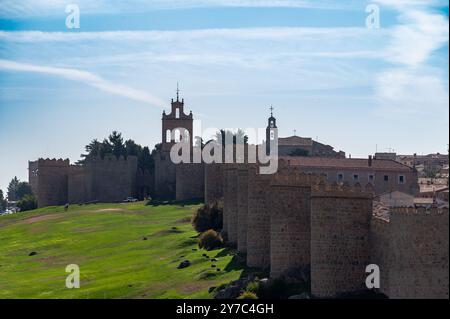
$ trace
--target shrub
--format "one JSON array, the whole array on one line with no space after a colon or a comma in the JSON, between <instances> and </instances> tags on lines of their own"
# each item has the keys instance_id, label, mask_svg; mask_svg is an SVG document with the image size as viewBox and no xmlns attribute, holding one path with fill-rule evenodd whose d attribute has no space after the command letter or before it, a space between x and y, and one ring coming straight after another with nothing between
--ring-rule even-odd
<instances>
[{"instance_id":1,"label":"shrub","mask_svg":"<svg viewBox=\"0 0 450 319\"><path fill-rule=\"evenodd\" d=\"M255 293L253 294L259 295L261 288L261 287L260 283L256 281L251 281L253 282L248 283L246 288L245 290L250 293Z\"/></svg>"},{"instance_id":2,"label":"shrub","mask_svg":"<svg viewBox=\"0 0 450 319\"><path fill-rule=\"evenodd\" d=\"M267 299L284 299L288 297L288 287L287 283L283 280L279 278L273 280L271 280L268 285L263 288L265 289L262 289L261 293L264 297L262 298Z\"/></svg>"},{"instance_id":3,"label":"shrub","mask_svg":"<svg viewBox=\"0 0 450 319\"><path fill-rule=\"evenodd\" d=\"M197 210L192 219L192 223L196 231L201 233L211 229L218 231L222 228L222 223L223 209L219 203L216 203L212 205L204 205Z\"/></svg>"},{"instance_id":4,"label":"shrub","mask_svg":"<svg viewBox=\"0 0 450 319\"><path fill-rule=\"evenodd\" d=\"M24 197L17 202L17 206L22 212L32 210L37 208L37 200L35 196L33 195L25 195Z\"/></svg>"},{"instance_id":5,"label":"shrub","mask_svg":"<svg viewBox=\"0 0 450 319\"><path fill-rule=\"evenodd\" d=\"M223 246L223 239L219 233L211 229L202 233L199 238L199 247L207 250L211 250L217 248L219 248Z\"/></svg>"},{"instance_id":6,"label":"shrub","mask_svg":"<svg viewBox=\"0 0 450 319\"><path fill-rule=\"evenodd\" d=\"M244 299L248 300L253 299L258 299L257 295L255 293L247 291L243 292L238 298L239 299Z\"/></svg>"}]
</instances>

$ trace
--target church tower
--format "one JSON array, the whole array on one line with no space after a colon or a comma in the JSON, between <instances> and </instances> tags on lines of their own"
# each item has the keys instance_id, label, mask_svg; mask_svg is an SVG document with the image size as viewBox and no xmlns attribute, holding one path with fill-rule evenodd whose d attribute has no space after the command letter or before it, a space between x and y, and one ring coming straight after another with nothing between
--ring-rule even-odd
<instances>
[{"instance_id":1,"label":"church tower","mask_svg":"<svg viewBox=\"0 0 450 319\"><path fill-rule=\"evenodd\" d=\"M270 107L271 115L268 119L268 125L266 129L266 154L268 155L270 154L271 146L272 141L278 139L278 130L276 124L276 119L273 115L273 108L272 106Z\"/></svg>"},{"instance_id":2,"label":"church tower","mask_svg":"<svg viewBox=\"0 0 450 319\"><path fill-rule=\"evenodd\" d=\"M174 144L182 141L189 142L192 154L193 115L191 111L188 115L184 113L184 98L180 101L178 84L177 86L176 99L171 101L171 112L168 114L164 111L162 115L162 145L161 149L155 157L155 196L158 198L174 199L176 195L176 165L171 161L170 154L171 149Z\"/></svg>"},{"instance_id":3,"label":"church tower","mask_svg":"<svg viewBox=\"0 0 450 319\"><path fill-rule=\"evenodd\" d=\"M177 84L176 98L175 102L172 98L171 105L171 113L167 114L163 110L162 119L162 151L169 152L174 143L182 141L188 141L192 147L193 120L193 116L191 111L188 115L184 113L184 98L180 102L179 93L180 91Z\"/></svg>"}]
</instances>

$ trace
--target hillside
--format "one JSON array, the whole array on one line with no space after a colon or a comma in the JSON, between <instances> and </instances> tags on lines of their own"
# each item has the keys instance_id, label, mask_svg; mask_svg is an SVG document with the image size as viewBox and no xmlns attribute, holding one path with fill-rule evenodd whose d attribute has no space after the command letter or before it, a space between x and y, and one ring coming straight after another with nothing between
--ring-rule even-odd
<instances>
[{"instance_id":1,"label":"hillside","mask_svg":"<svg viewBox=\"0 0 450 319\"><path fill-rule=\"evenodd\" d=\"M224 249L207 252L211 258L219 258L215 264L220 271L212 267L213 262L202 256L205 252L197 249L196 234L190 223L190 219L197 205L181 206L173 205L145 206L143 202L129 204L102 204L82 206L71 206L67 213L62 207L52 207L0 217L0 298L198 298L212 298L207 289L239 278L243 270L238 267L231 267L232 256ZM65 285L66 275L65 269L68 264L78 264L81 272L81 289L67 289ZM180 262L187 259L191 261L191 266L184 269L176 269ZM28 256L32 252L36 252L35 256Z\"/></svg>"}]
</instances>

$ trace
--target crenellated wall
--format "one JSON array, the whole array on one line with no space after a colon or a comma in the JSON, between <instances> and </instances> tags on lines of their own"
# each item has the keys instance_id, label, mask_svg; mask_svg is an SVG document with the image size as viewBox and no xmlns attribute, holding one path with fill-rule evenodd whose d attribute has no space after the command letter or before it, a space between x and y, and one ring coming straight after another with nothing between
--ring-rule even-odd
<instances>
[{"instance_id":1,"label":"crenellated wall","mask_svg":"<svg viewBox=\"0 0 450 319\"><path fill-rule=\"evenodd\" d=\"M248 176L248 189L247 242L247 265L251 267L269 268L270 264L270 214L269 201L268 199L272 175L262 175L257 173L257 167L253 167L249 169Z\"/></svg>"},{"instance_id":2,"label":"crenellated wall","mask_svg":"<svg viewBox=\"0 0 450 319\"><path fill-rule=\"evenodd\" d=\"M440 209L435 207L428 210L424 208L399 207L392 210L389 217L389 221L373 220L371 233L372 237L372 262L379 266L381 275L380 290L391 298L397 299L436 298L449 299L449 215L448 207Z\"/></svg>"},{"instance_id":3,"label":"crenellated wall","mask_svg":"<svg viewBox=\"0 0 450 319\"><path fill-rule=\"evenodd\" d=\"M205 167L204 178L205 176L205 187L204 185L205 194L204 196L206 204L212 204L223 198L223 165L221 164L211 163L213 164L206 164Z\"/></svg>"},{"instance_id":4,"label":"crenellated wall","mask_svg":"<svg viewBox=\"0 0 450 319\"><path fill-rule=\"evenodd\" d=\"M155 188L155 177L154 172L147 170L138 169L137 174L136 180L137 186L137 196L139 199L143 199L150 196L154 196Z\"/></svg>"},{"instance_id":5,"label":"crenellated wall","mask_svg":"<svg viewBox=\"0 0 450 319\"><path fill-rule=\"evenodd\" d=\"M93 201L106 202L113 202L122 201L129 197L136 197L137 157L129 155L126 159L122 156L118 158L112 156L102 159L101 157L88 159L82 166L73 166L70 168L68 193L69 203L81 203Z\"/></svg>"},{"instance_id":6,"label":"crenellated wall","mask_svg":"<svg viewBox=\"0 0 450 319\"><path fill-rule=\"evenodd\" d=\"M310 219L311 215L311 185L319 182L320 177L315 175L301 173L296 169L281 169L279 173L275 175L271 183L269 195L270 202L268 206L270 214L270 263L271 277L278 277L288 270L295 269L301 269L307 272L310 266L311 258L311 223Z\"/></svg>"},{"instance_id":7,"label":"crenellated wall","mask_svg":"<svg viewBox=\"0 0 450 319\"><path fill-rule=\"evenodd\" d=\"M70 166L70 161L61 159L43 159L41 158L34 162L29 162L29 181L34 192L37 198L39 208L47 206L62 205L66 204L68 199L68 177Z\"/></svg>"},{"instance_id":8,"label":"crenellated wall","mask_svg":"<svg viewBox=\"0 0 450 319\"><path fill-rule=\"evenodd\" d=\"M369 234L373 194L370 186L363 192L361 186L357 184L353 187L346 185L327 185L323 183L313 189L311 200L311 291L313 295L320 297L334 297L340 294L357 292L365 290L366 266L370 263Z\"/></svg>"},{"instance_id":9,"label":"crenellated wall","mask_svg":"<svg viewBox=\"0 0 450 319\"><path fill-rule=\"evenodd\" d=\"M176 196L176 166L170 159L170 153L168 152L162 151L154 156L155 162L155 196L158 198L174 199Z\"/></svg>"},{"instance_id":10,"label":"crenellated wall","mask_svg":"<svg viewBox=\"0 0 450 319\"><path fill-rule=\"evenodd\" d=\"M233 164L225 164L224 169L224 176L223 174L224 182L224 214L223 212L224 220L224 228L226 231L229 244L233 245L237 245L238 239L238 215L237 208L238 210L237 199L237 166Z\"/></svg>"},{"instance_id":11,"label":"crenellated wall","mask_svg":"<svg viewBox=\"0 0 450 319\"><path fill-rule=\"evenodd\" d=\"M247 226L248 218L247 220L248 212L248 165L243 165L238 168L237 173L237 217L238 233L237 248L239 252L245 253L247 250Z\"/></svg>"},{"instance_id":12,"label":"crenellated wall","mask_svg":"<svg viewBox=\"0 0 450 319\"><path fill-rule=\"evenodd\" d=\"M176 165L176 200L180 201L194 199L203 199L204 195L204 181L205 183L204 171L205 171L203 163L184 163Z\"/></svg>"}]
</instances>

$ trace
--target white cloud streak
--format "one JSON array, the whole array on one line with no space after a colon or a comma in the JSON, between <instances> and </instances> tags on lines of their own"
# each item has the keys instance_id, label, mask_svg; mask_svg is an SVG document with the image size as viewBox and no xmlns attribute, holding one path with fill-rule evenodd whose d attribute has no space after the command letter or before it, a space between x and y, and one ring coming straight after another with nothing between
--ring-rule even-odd
<instances>
[{"instance_id":1,"label":"white cloud streak","mask_svg":"<svg viewBox=\"0 0 450 319\"><path fill-rule=\"evenodd\" d=\"M335 10L344 9L350 9L360 5L360 0L351 0L341 1L323 0L319 1L315 0L129 0L125 1L121 0L78 0L76 1L83 13L92 14L130 13L137 12L147 12L155 10L168 10L194 8L232 7L253 8L300 8L331 9ZM64 9L66 5L75 2L71 0L2 0L0 3L0 16L7 18L18 18L38 16L44 16L65 15Z\"/></svg>"},{"instance_id":2,"label":"white cloud streak","mask_svg":"<svg viewBox=\"0 0 450 319\"><path fill-rule=\"evenodd\" d=\"M449 23L446 17L431 11L429 6L438 5L442 1L408 0L375 0L381 5L393 8L399 12L399 25L393 27L389 44L385 50L387 61L393 64L392 68L385 69L376 76L375 87L375 97L379 102L380 110L387 114L398 113L418 115L433 114L437 116L448 116L449 102L448 85L444 84L442 72L428 65L429 60L435 51L449 42Z\"/></svg>"},{"instance_id":3,"label":"white cloud streak","mask_svg":"<svg viewBox=\"0 0 450 319\"><path fill-rule=\"evenodd\" d=\"M95 74L85 71L68 68L60 68L56 67L35 65L0 59L0 70L37 73L51 75L74 81L82 82L83 83L99 89L105 92L130 99L158 107L162 107L165 103L163 100L151 94L123 85L111 82Z\"/></svg>"}]
</instances>

